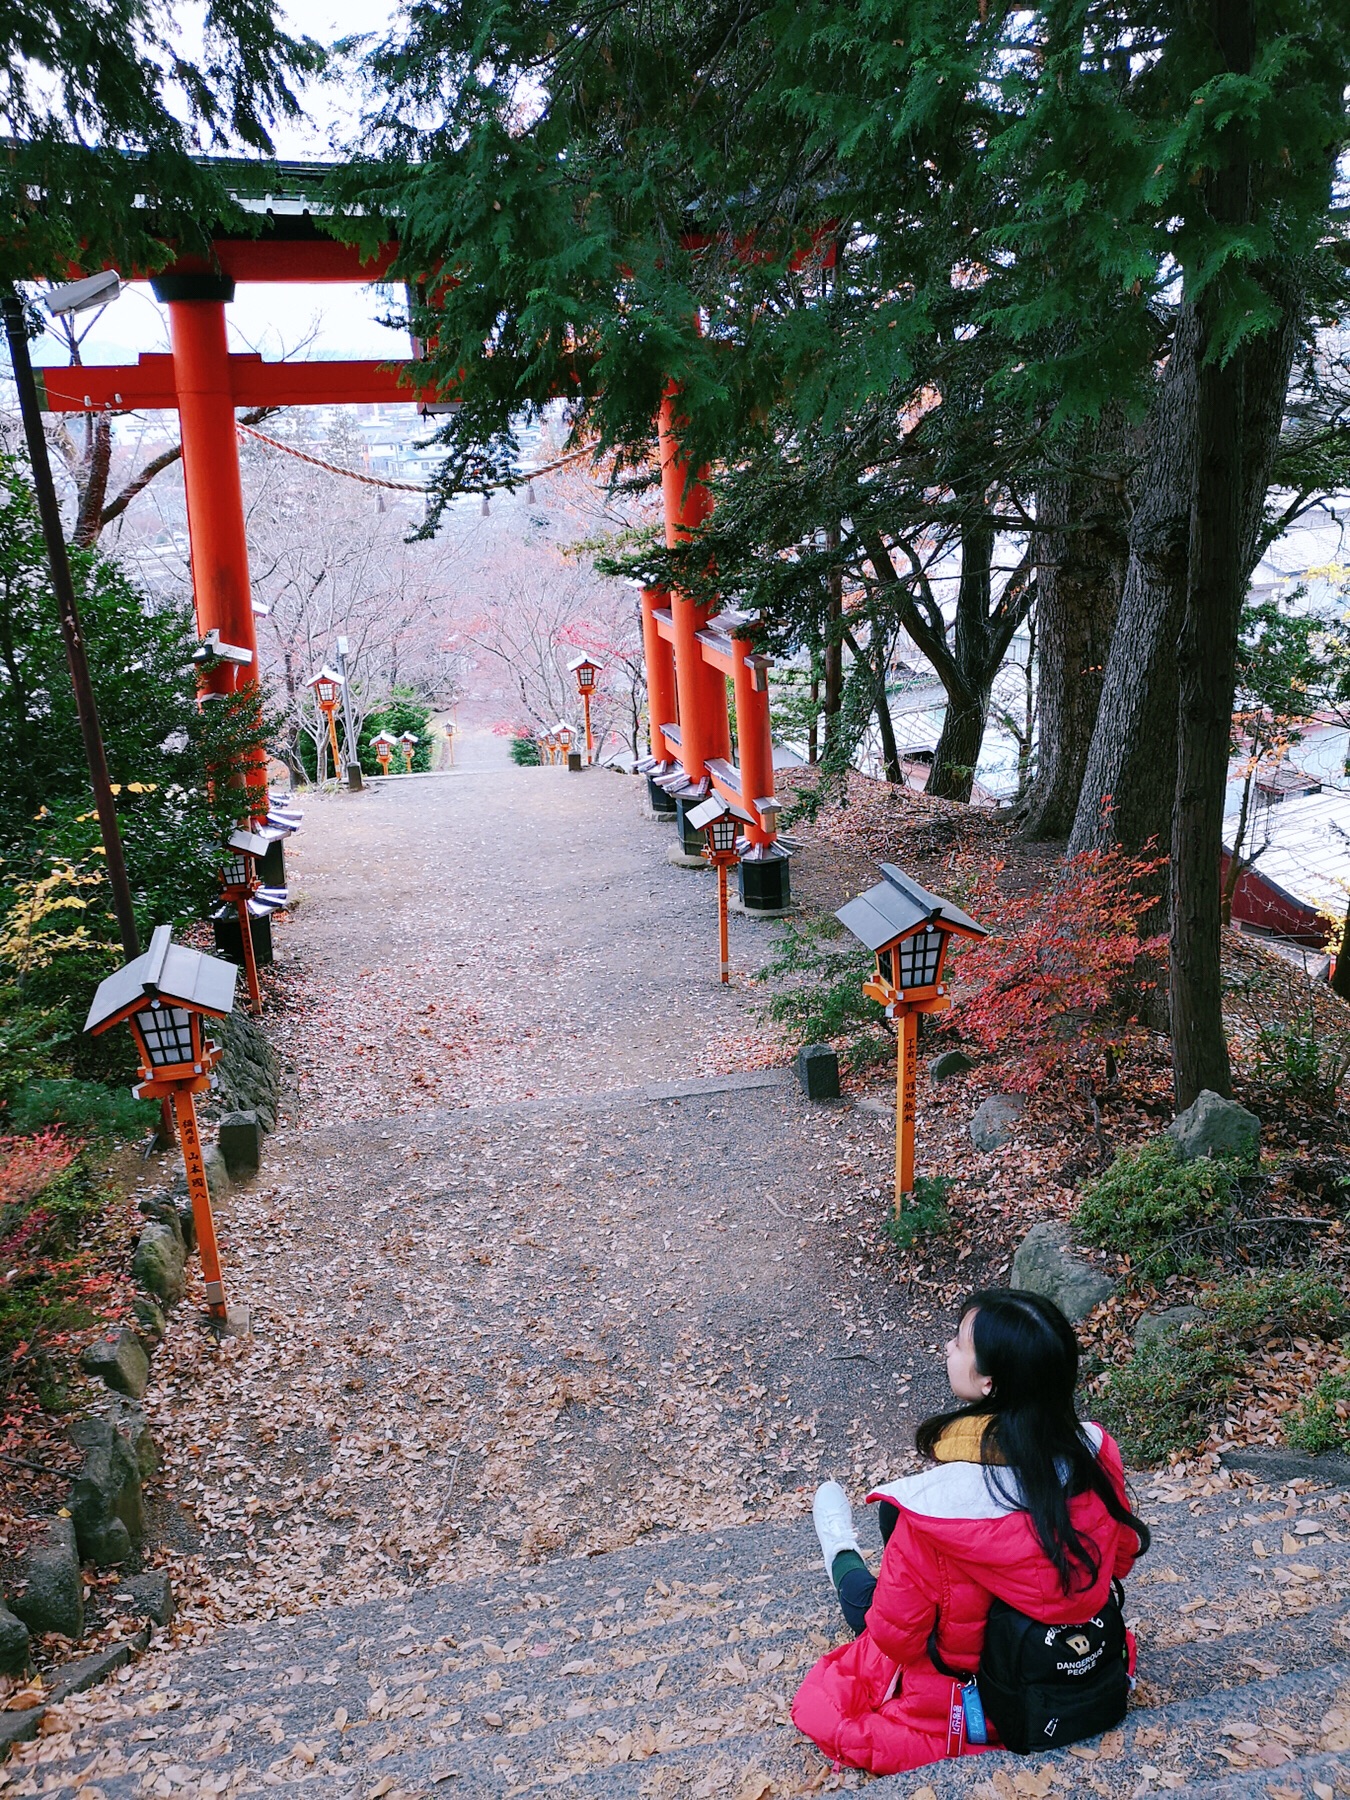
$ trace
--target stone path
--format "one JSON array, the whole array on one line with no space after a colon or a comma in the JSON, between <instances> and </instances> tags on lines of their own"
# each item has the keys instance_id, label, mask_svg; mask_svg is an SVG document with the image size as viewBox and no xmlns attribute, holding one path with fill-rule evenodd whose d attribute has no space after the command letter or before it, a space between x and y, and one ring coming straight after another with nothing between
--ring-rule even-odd
<instances>
[{"instance_id":1,"label":"stone path","mask_svg":"<svg viewBox=\"0 0 1350 1800\"><path fill-rule=\"evenodd\" d=\"M710 882L665 864L666 829L643 817L638 785L608 774L498 769L383 783L365 796L311 803L291 871L302 903L280 942L289 997L281 1034L301 1101L270 1143L265 1173L221 1210L227 1276L254 1310L254 1338L217 1349L180 1308L147 1396L165 1459L156 1504L162 1549L184 1603L173 1637L109 1687L66 1704L8 1766L11 1792L96 1796L245 1793L295 1786L339 1796L574 1794L759 1800L844 1784L785 1722L795 1682L839 1631L807 1516L814 1481L833 1473L854 1487L909 1467L915 1419L943 1403L939 1321L924 1317L866 1245L891 1157L888 1123L866 1110L810 1107L770 1060L750 986L715 983ZM1130 1592L1146 1644L1142 1710L1119 1742L999 1771L989 1758L896 1781L889 1792L1128 1795L1210 1779L1230 1766L1293 1783L1299 1757L1337 1792L1343 1643L1350 1531L1340 1497L1276 1499L1247 1487L1196 1497L1165 1483L1150 1490L1160 1544ZM733 919L732 957L742 975L759 966L766 927Z\"/></svg>"}]
</instances>

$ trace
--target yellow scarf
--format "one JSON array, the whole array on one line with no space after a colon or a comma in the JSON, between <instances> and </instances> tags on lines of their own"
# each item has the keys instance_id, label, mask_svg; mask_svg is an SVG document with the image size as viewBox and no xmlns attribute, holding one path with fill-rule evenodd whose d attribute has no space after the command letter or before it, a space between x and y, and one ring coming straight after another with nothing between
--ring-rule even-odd
<instances>
[{"instance_id":1,"label":"yellow scarf","mask_svg":"<svg viewBox=\"0 0 1350 1800\"><path fill-rule=\"evenodd\" d=\"M974 1415L954 1420L945 1427L933 1448L933 1459L939 1463L966 1462L978 1464L1001 1465L1004 1460L993 1443L986 1444L986 1435L993 1420L992 1415Z\"/></svg>"}]
</instances>

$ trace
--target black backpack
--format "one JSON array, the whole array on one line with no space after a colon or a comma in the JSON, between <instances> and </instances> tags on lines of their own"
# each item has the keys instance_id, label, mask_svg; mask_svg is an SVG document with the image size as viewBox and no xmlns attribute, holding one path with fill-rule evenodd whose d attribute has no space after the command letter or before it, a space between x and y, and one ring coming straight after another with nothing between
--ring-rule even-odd
<instances>
[{"instance_id":1,"label":"black backpack","mask_svg":"<svg viewBox=\"0 0 1350 1800\"><path fill-rule=\"evenodd\" d=\"M939 1656L937 1616L928 1640L929 1656L938 1670L965 1686L974 1681L984 1713L1007 1749L1021 1754L1046 1750L1092 1737L1118 1726L1125 1717L1129 1692L1128 1651L1119 1582L1115 1582L1100 1612L1082 1624L1050 1625L1037 1621L996 1598L991 1603L978 1674L953 1669Z\"/></svg>"}]
</instances>

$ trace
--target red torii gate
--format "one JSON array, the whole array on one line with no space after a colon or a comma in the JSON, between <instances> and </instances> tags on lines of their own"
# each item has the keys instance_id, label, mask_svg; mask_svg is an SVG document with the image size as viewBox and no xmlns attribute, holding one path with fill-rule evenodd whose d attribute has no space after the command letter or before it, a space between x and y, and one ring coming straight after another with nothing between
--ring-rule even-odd
<instances>
[{"instance_id":1,"label":"red torii gate","mask_svg":"<svg viewBox=\"0 0 1350 1800\"><path fill-rule=\"evenodd\" d=\"M386 275L397 254L397 243L385 243L369 258L329 236L309 211L269 211L269 229L260 237L213 236L211 258L184 257L150 280L155 296L168 307L172 353L142 356L134 366L75 365L38 370L43 403L49 411L79 413L176 408L180 416L195 615L198 633L251 652L250 667L219 660L202 677L205 693L232 692L256 671L257 653L235 415L236 408L276 405L352 404L419 399L415 365L368 361L265 363L259 355L229 353L224 313L240 281L368 284ZM738 632L754 621L728 608L714 614L678 591L647 589L641 595L652 756L644 764L653 796L673 796L686 849L699 848L684 835L683 812L715 789L745 824L741 896L748 912L775 913L788 904L787 851L778 844L766 659ZM711 496L701 474L692 480L679 451L674 393L662 402L658 426L666 541L671 546L686 539L711 511ZM732 763L726 689L730 677L735 697L740 763Z\"/></svg>"}]
</instances>

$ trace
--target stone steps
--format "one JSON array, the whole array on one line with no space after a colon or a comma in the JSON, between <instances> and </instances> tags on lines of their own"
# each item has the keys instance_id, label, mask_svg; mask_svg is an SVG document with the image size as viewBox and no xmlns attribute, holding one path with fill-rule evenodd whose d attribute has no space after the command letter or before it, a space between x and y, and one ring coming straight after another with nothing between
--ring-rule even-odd
<instances>
[{"instance_id":1,"label":"stone steps","mask_svg":"<svg viewBox=\"0 0 1350 1800\"><path fill-rule=\"evenodd\" d=\"M803 1672L841 1633L808 1518L796 1523L650 1538L623 1550L225 1632L198 1652L147 1660L119 1689L74 1702L72 1769L111 1800L157 1792L209 1793L215 1774L235 1774L230 1794L289 1789L366 1797L387 1777L394 1793L498 1797L549 1793L640 1800L805 1793L824 1762L790 1727L787 1708ZM1350 1646L1341 1622L1350 1606L1350 1542L1341 1542L1341 1495L1304 1500L1296 1519L1245 1490L1173 1509L1143 1505L1157 1523L1154 1548L1128 1589L1141 1640L1141 1685L1121 1739L1094 1757L1080 1748L1024 1759L997 1753L886 1780L877 1791L910 1797L927 1785L941 1800L980 1789L981 1800L1018 1800L1029 1779L1048 1794L1130 1796L1167 1778L1181 1791L1273 1797L1259 1782L1321 1780L1340 1753L1323 1739L1322 1720L1350 1695ZM1230 1769L1214 1745L1244 1753L1223 1725L1251 1724L1268 1757L1289 1754L1281 1769ZM1285 1553L1285 1525L1318 1522ZM864 1547L877 1550L874 1519L863 1521ZM1269 1738L1272 1724L1296 1738Z\"/></svg>"}]
</instances>

